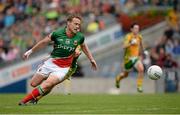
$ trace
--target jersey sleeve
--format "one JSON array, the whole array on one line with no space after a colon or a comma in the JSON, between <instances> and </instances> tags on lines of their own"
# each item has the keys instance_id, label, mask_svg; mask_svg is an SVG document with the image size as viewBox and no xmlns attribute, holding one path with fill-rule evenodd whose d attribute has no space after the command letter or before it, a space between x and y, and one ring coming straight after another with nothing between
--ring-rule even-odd
<instances>
[{"instance_id":1,"label":"jersey sleeve","mask_svg":"<svg viewBox=\"0 0 180 115\"><path fill-rule=\"evenodd\" d=\"M57 35L57 32L55 31L51 33L50 32L50 37L52 41L54 41Z\"/></svg>"},{"instance_id":2,"label":"jersey sleeve","mask_svg":"<svg viewBox=\"0 0 180 115\"><path fill-rule=\"evenodd\" d=\"M141 42L143 39L143 38L141 34L139 36Z\"/></svg>"},{"instance_id":3,"label":"jersey sleeve","mask_svg":"<svg viewBox=\"0 0 180 115\"><path fill-rule=\"evenodd\" d=\"M126 35L124 39L123 45L124 43L124 45L128 45L130 41L129 36L130 35Z\"/></svg>"},{"instance_id":4,"label":"jersey sleeve","mask_svg":"<svg viewBox=\"0 0 180 115\"><path fill-rule=\"evenodd\" d=\"M79 43L82 44L84 43L85 37L82 35Z\"/></svg>"}]
</instances>

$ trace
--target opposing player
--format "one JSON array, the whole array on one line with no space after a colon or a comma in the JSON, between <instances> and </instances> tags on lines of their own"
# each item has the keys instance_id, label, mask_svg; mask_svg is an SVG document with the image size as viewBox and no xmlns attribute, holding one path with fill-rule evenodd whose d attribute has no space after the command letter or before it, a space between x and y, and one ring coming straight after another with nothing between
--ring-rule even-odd
<instances>
[{"instance_id":1,"label":"opposing player","mask_svg":"<svg viewBox=\"0 0 180 115\"><path fill-rule=\"evenodd\" d=\"M132 23L130 30L132 31L125 36L123 47L124 49L124 71L118 75L117 76L115 82L116 87L119 88L120 86L120 82L122 79L127 77L130 71L133 67L138 71L137 84L137 91L139 92L143 92L142 85L144 73L144 67L141 60L141 57L143 53L142 37L139 33L139 28L140 28L138 24L134 23L133 25Z\"/></svg>"},{"instance_id":2,"label":"opposing player","mask_svg":"<svg viewBox=\"0 0 180 115\"><path fill-rule=\"evenodd\" d=\"M33 77L31 84L31 86L35 87L37 87L33 89L31 93L24 97L19 103L19 105L24 105L28 102L36 98L41 95L44 95L51 91L53 87L62 82L69 77L67 77L68 70L69 72L73 61L75 53L75 50L78 45L80 45L82 50L86 55L90 61L92 66L92 69L97 70L97 64L87 46L84 41L84 35L80 32L81 22L82 20L80 16L75 14L76 15L70 15L67 19L66 27L57 29L57 30L53 32L35 45L32 49L28 50L24 55L25 60L26 59L34 52L45 47L49 43L53 41L54 43L54 48L51 54L51 57L45 61L43 65L38 69L36 73Z\"/></svg>"}]
</instances>

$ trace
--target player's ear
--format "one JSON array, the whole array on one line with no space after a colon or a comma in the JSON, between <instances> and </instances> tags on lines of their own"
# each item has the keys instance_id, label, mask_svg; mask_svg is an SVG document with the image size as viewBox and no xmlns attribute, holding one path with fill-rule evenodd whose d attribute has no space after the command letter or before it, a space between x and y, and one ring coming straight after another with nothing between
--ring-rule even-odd
<instances>
[{"instance_id":1,"label":"player's ear","mask_svg":"<svg viewBox=\"0 0 180 115\"><path fill-rule=\"evenodd\" d=\"M130 28L131 33L133 30L133 28Z\"/></svg>"},{"instance_id":2,"label":"player's ear","mask_svg":"<svg viewBox=\"0 0 180 115\"><path fill-rule=\"evenodd\" d=\"M67 25L69 25L71 22L72 21L67 21Z\"/></svg>"}]
</instances>

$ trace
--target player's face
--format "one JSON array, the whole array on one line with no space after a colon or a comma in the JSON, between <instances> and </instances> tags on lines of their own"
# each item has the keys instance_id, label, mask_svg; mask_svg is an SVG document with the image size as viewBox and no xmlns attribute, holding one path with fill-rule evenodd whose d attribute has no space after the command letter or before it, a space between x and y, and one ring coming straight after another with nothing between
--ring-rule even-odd
<instances>
[{"instance_id":1,"label":"player's face","mask_svg":"<svg viewBox=\"0 0 180 115\"><path fill-rule=\"evenodd\" d=\"M139 32L139 25L134 25L134 26L131 30L134 34L138 34Z\"/></svg>"},{"instance_id":2,"label":"player's face","mask_svg":"<svg viewBox=\"0 0 180 115\"><path fill-rule=\"evenodd\" d=\"M81 24L81 20L78 18L73 18L72 21L68 22L68 25L67 25L70 31L75 34L76 33L80 31Z\"/></svg>"}]
</instances>

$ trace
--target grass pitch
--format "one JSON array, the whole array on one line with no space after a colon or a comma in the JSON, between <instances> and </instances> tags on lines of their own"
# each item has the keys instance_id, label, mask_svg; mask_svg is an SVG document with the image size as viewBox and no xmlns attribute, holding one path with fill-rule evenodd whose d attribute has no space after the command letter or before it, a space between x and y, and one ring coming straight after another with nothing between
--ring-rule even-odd
<instances>
[{"instance_id":1,"label":"grass pitch","mask_svg":"<svg viewBox=\"0 0 180 115\"><path fill-rule=\"evenodd\" d=\"M5 114L9 113L14 114L30 114L28 113L34 114L38 113L45 114L49 114L53 113L54 114L58 113L67 114L176 114L180 113L180 94L129 94L117 95L97 94L99 95L93 94L81 94L63 95L61 94L57 95L53 95L51 94L45 97L36 105L18 106L17 104L20 99L25 95L23 94L0 94L0 114Z\"/></svg>"}]
</instances>

